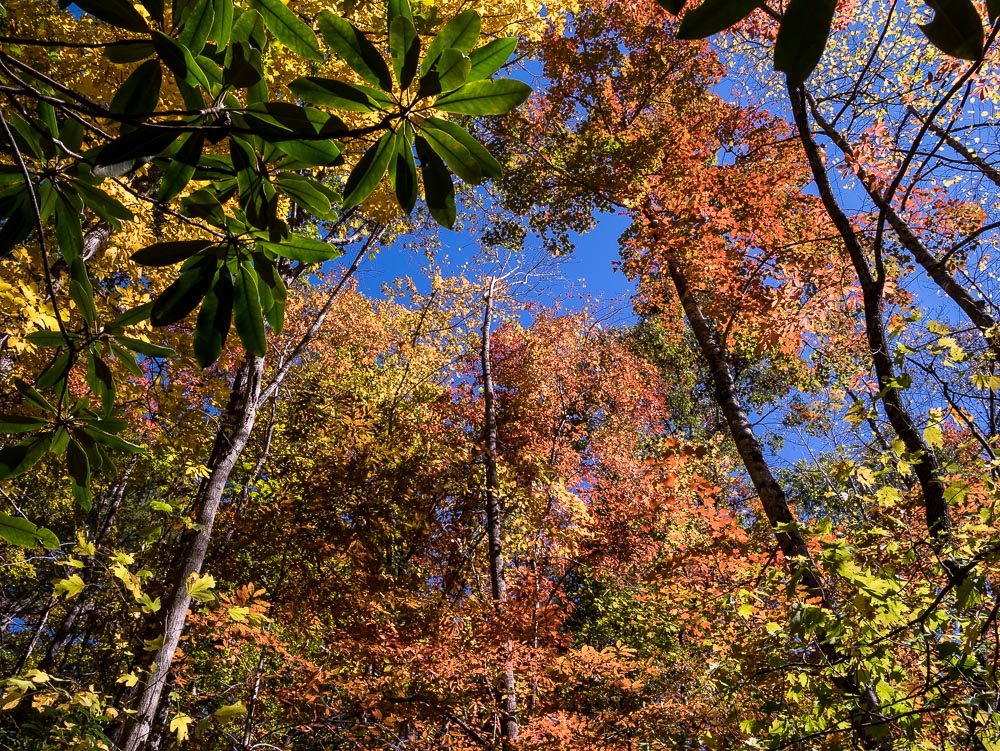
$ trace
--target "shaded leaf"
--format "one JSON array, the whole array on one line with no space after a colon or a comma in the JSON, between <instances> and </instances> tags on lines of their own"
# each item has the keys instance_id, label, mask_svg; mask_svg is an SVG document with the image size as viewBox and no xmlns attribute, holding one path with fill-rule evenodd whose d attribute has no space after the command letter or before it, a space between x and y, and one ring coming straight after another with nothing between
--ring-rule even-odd
<instances>
[{"instance_id":1,"label":"shaded leaf","mask_svg":"<svg viewBox=\"0 0 1000 751\"><path fill-rule=\"evenodd\" d=\"M343 209L349 208L359 204L363 201L375 190L386 171L393 152L394 133L390 131L384 134L377 143L369 148L355 166L348 178L344 191Z\"/></svg>"},{"instance_id":2,"label":"shaded leaf","mask_svg":"<svg viewBox=\"0 0 1000 751\"><path fill-rule=\"evenodd\" d=\"M420 160L421 175L424 186L425 199L432 217L440 224L450 229L454 226L457 214L455 199L454 186L450 175L442 160L433 151L426 141L418 134L415 139L415 144L417 155Z\"/></svg>"},{"instance_id":3,"label":"shaded leaf","mask_svg":"<svg viewBox=\"0 0 1000 751\"><path fill-rule=\"evenodd\" d=\"M393 102L384 93L362 86L336 80L310 76L304 76L293 81L289 87L295 95L305 101L347 111L376 112L393 106Z\"/></svg>"},{"instance_id":4,"label":"shaded leaf","mask_svg":"<svg viewBox=\"0 0 1000 751\"><path fill-rule=\"evenodd\" d=\"M405 89L409 87L419 67L420 45L420 40L411 19L400 14L392 20L389 26L389 44L390 54L396 79L401 89Z\"/></svg>"},{"instance_id":5,"label":"shaded leaf","mask_svg":"<svg viewBox=\"0 0 1000 751\"><path fill-rule=\"evenodd\" d=\"M137 251L131 256L132 260L142 265L156 267L172 265L181 262L198 253L216 244L213 240L190 240L188 241L170 241L153 244Z\"/></svg>"},{"instance_id":6,"label":"shaded leaf","mask_svg":"<svg viewBox=\"0 0 1000 751\"><path fill-rule=\"evenodd\" d=\"M304 23L280 0L247 0L247 4L261 15L267 28L272 32L277 40L294 52L305 58L320 61L324 58L320 51L317 37L311 28Z\"/></svg>"},{"instance_id":7,"label":"shaded leaf","mask_svg":"<svg viewBox=\"0 0 1000 751\"><path fill-rule=\"evenodd\" d=\"M142 16L128 0L74 0L74 4L82 10L97 18L120 28L139 33L149 33L148 25Z\"/></svg>"},{"instance_id":8,"label":"shaded leaf","mask_svg":"<svg viewBox=\"0 0 1000 751\"><path fill-rule=\"evenodd\" d=\"M236 329L247 353L261 357L266 354L266 340L259 294L257 287L257 274L246 264L240 262L236 278L234 300L234 316Z\"/></svg>"},{"instance_id":9,"label":"shaded leaf","mask_svg":"<svg viewBox=\"0 0 1000 751\"><path fill-rule=\"evenodd\" d=\"M677 37L681 39L700 39L713 35L741 21L761 5L761 0L705 0L702 4L687 11L684 16L677 32Z\"/></svg>"},{"instance_id":10,"label":"shaded leaf","mask_svg":"<svg viewBox=\"0 0 1000 751\"><path fill-rule=\"evenodd\" d=\"M134 131L121 136L108 144L101 150L94 161L93 174L102 177L115 177L127 175L150 161L171 146L181 134L181 131L164 129L151 126L140 126Z\"/></svg>"},{"instance_id":11,"label":"shaded leaf","mask_svg":"<svg viewBox=\"0 0 1000 751\"><path fill-rule=\"evenodd\" d=\"M933 20L929 23L920 25L921 29L933 45L947 54L961 59L976 60L982 56L984 47L984 31L981 19L972 0L926 0L926 4L935 11Z\"/></svg>"},{"instance_id":12,"label":"shaded leaf","mask_svg":"<svg viewBox=\"0 0 1000 751\"><path fill-rule=\"evenodd\" d=\"M496 179L502 177L502 167L492 154L467 131L456 123L435 117L428 117L422 125L423 130L436 129L444 132L468 150L478 164L482 177Z\"/></svg>"},{"instance_id":13,"label":"shaded leaf","mask_svg":"<svg viewBox=\"0 0 1000 751\"><path fill-rule=\"evenodd\" d=\"M327 44L357 73L367 82L387 92L392 92L392 79L386 63L374 45L353 25L338 15L325 11L319 14L318 21L319 30Z\"/></svg>"},{"instance_id":14,"label":"shaded leaf","mask_svg":"<svg viewBox=\"0 0 1000 751\"><path fill-rule=\"evenodd\" d=\"M343 253L338 247L315 239L297 235L293 235L280 243L264 241L258 242L258 245L274 253L279 256L311 264L320 263L338 258Z\"/></svg>"},{"instance_id":15,"label":"shaded leaf","mask_svg":"<svg viewBox=\"0 0 1000 751\"><path fill-rule=\"evenodd\" d=\"M193 348L198 364L204 369L217 361L225 344L231 324L234 300L234 288L230 272L227 267L222 267L217 275L215 282L205 297L198 315L193 341Z\"/></svg>"},{"instance_id":16,"label":"shaded leaf","mask_svg":"<svg viewBox=\"0 0 1000 751\"><path fill-rule=\"evenodd\" d=\"M116 93L109 106L111 112L121 115L134 116L138 114L149 114L155 110L159 101L159 95L162 79L161 67L158 60L149 60L136 68Z\"/></svg>"}]
</instances>

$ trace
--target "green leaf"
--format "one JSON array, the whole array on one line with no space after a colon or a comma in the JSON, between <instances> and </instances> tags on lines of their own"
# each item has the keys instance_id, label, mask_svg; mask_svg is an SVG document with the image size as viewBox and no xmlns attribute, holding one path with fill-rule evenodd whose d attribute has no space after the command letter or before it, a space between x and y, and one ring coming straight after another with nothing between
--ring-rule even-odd
<instances>
[{"instance_id":1,"label":"green leaf","mask_svg":"<svg viewBox=\"0 0 1000 751\"><path fill-rule=\"evenodd\" d=\"M67 446L66 458L67 460L67 469L71 477L76 484L82 487L86 487L90 485L91 473L90 463L85 451L79 442L75 440L70 440Z\"/></svg>"},{"instance_id":2,"label":"green leaf","mask_svg":"<svg viewBox=\"0 0 1000 751\"><path fill-rule=\"evenodd\" d=\"M136 251L130 258L140 265L156 267L168 266L179 263L204 250L216 245L216 241L208 240L191 240L187 241L171 241L156 243Z\"/></svg>"},{"instance_id":3,"label":"green leaf","mask_svg":"<svg viewBox=\"0 0 1000 751\"><path fill-rule=\"evenodd\" d=\"M257 275L253 269L242 262L238 268L238 274L236 278L234 304L234 314L236 329L247 352L260 357L266 354L266 340L259 294L257 287Z\"/></svg>"},{"instance_id":4,"label":"green leaf","mask_svg":"<svg viewBox=\"0 0 1000 751\"><path fill-rule=\"evenodd\" d=\"M160 358L166 358L175 357L177 353L171 348L155 344L134 338L122 335L117 335L116 339L129 350L136 352L147 357Z\"/></svg>"},{"instance_id":5,"label":"green leaf","mask_svg":"<svg viewBox=\"0 0 1000 751\"><path fill-rule=\"evenodd\" d=\"M149 33L148 25L143 17L128 0L74 0L74 4L82 10L97 18L120 28L139 33Z\"/></svg>"},{"instance_id":6,"label":"green leaf","mask_svg":"<svg viewBox=\"0 0 1000 751\"><path fill-rule=\"evenodd\" d=\"M227 267L222 267L217 275L215 283L206 295L198 315L193 341L193 349L199 365L204 369L216 362L225 344L231 324L234 301L234 288L231 275Z\"/></svg>"},{"instance_id":7,"label":"green leaf","mask_svg":"<svg viewBox=\"0 0 1000 751\"><path fill-rule=\"evenodd\" d=\"M393 107L393 102L384 93L370 88L341 81L310 76L304 76L293 81L289 87L296 96L307 102L323 105L346 111L376 112Z\"/></svg>"},{"instance_id":8,"label":"green leaf","mask_svg":"<svg viewBox=\"0 0 1000 751\"><path fill-rule=\"evenodd\" d=\"M705 0L702 4L686 12L677 31L677 39L701 39L715 34L736 24L746 17L762 4L762 0Z\"/></svg>"},{"instance_id":9,"label":"green leaf","mask_svg":"<svg viewBox=\"0 0 1000 751\"><path fill-rule=\"evenodd\" d=\"M450 113L476 115L489 115L504 114L514 109L526 100L531 93L531 88L522 82L509 79L474 81L466 84L457 90L439 97L434 103L433 107Z\"/></svg>"},{"instance_id":10,"label":"green leaf","mask_svg":"<svg viewBox=\"0 0 1000 751\"><path fill-rule=\"evenodd\" d=\"M191 51L185 46L159 31L154 31L152 35L153 43L162 61L175 75L179 82L182 81L190 87L196 87L201 86L206 89L210 89L210 83L204 72L197 63Z\"/></svg>"},{"instance_id":11,"label":"green leaf","mask_svg":"<svg viewBox=\"0 0 1000 751\"><path fill-rule=\"evenodd\" d=\"M920 25L921 29L934 46L947 54L957 58L968 60L976 60L982 57L984 49L984 28L979 14L971 0L926 0L926 4L935 11L933 20L929 23Z\"/></svg>"},{"instance_id":12,"label":"green leaf","mask_svg":"<svg viewBox=\"0 0 1000 751\"><path fill-rule=\"evenodd\" d=\"M399 15L392 19L389 25L389 44L390 54L396 79L401 89L405 90L410 86L419 66L420 46L420 40L411 19L403 15Z\"/></svg>"},{"instance_id":13,"label":"green leaf","mask_svg":"<svg viewBox=\"0 0 1000 751\"><path fill-rule=\"evenodd\" d=\"M67 351L56 357L53 361L39 376L36 382L39 389L48 389L65 380L73 363L71 354Z\"/></svg>"},{"instance_id":14,"label":"green leaf","mask_svg":"<svg viewBox=\"0 0 1000 751\"><path fill-rule=\"evenodd\" d=\"M177 130L164 129L151 126L140 126L134 131L121 136L108 144L101 150L94 161L93 174L102 177L119 177L133 172L160 154L172 145L182 133Z\"/></svg>"},{"instance_id":15,"label":"green leaf","mask_svg":"<svg viewBox=\"0 0 1000 751\"><path fill-rule=\"evenodd\" d=\"M216 0L193 0L185 9L181 31L178 37L178 41L190 50L193 55L198 55L202 50L212 31L214 25ZM232 4L227 1L218 4L223 6Z\"/></svg>"},{"instance_id":16,"label":"green leaf","mask_svg":"<svg viewBox=\"0 0 1000 751\"><path fill-rule=\"evenodd\" d=\"M157 201L166 202L178 195L187 185L195 173L204 144L204 136L199 133L192 133L184 136L180 149L164 170L163 176L157 194Z\"/></svg>"},{"instance_id":17,"label":"green leaf","mask_svg":"<svg viewBox=\"0 0 1000 751\"><path fill-rule=\"evenodd\" d=\"M156 53L156 48L151 42L145 41L131 41L123 43L116 43L105 48L103 55L112 62L116 64L126 64L143 60L150 57Z\"/></svg>"},{"instance_id":18,"label":"green leaf","mask_svg":"<svg viewBox=\"0 0 1000 751\"><path fill-rule=\"evenodd\" d=\"M408 122L404 122L396 132L394 153L389 168L391 182L400 206L406 214L410 213L415 205L418 194L417 174L412 149L412 141L413 137L412 128Z\"/></svg>"},{"instance_id":19,"label":"green leaf","mask_svg":"<svg viewBox=\"0 0 1000 751\"><path fill-rule=\"evenodd\" d=\"M29 432L43 428L49 425L48 420L41 418L24 415L0 415L0 432L8 434L15 434Z\"/></svg>"},{"instance_id":20,"label":"green leaf","mask_svg":"<svg viewBox=\"0 0 1000 751\"><path fill-rule=\"evenodd\" d=\"M83 432L95 442L116 451L135 454L142 453L142 447L125 440L108 432L101 428L99 424L91 423L81 425Z\"/></svg>"},{"instance_id":21,"label":"green leaf","mask_svg":"<svg viewBox=\"0 0 1000 751\"><path fill-rule=\"evenodd\" d=\"M342 253L338 247L312 238L295 234L279 243L262 241L257 244L279 256L311 264L320 263L338 258Z\"/></svg>"},{"instance_id":22,"label":"green leaf","mask_svg":"<svg viewBox=\"0 0 1000 751\"><path fill-rule=\"evenodd\" d=\"M349 208L359 204L369 197L378 185L386 171L393 152L394 138L394 133L390 131L384 134L377 143L369 148L355 166L348 178L344 191L344 197L343 208Z\"/></svg>"},{"instance_id":23,"label":"green leaf","mask_svg":"<svg viewBox=\"0 0 1000 751\"><path fill-rule=\"evenodd\" d=\"M306 165L311 166L331 166L341 161L342 147L339 143L332 141L315 141L290 140L286 141L275 141L274 144L280 151Z\"/></svg>"},{"instance_id":24,"label":"green leaf","mask_svg":"<svg viewBox=\"0 0 1000 751\"><path fill-rule=\"evenodd\" d=\"M447 92L457 89L465 83L471 69L471 62L470 58L457 49L449 48L442 53L434 69L437 74L439 87L441 92Z\"/></svg>"},{"instance_id":25,"label":"green leaf","mask_svg":"<svg viewBox=\"0 0 1000 751\"><path fill-rule=\"evenodd\" d=\"M132 326L148 319L152 308L152 303L146 303L144 304L124 311L117 316L112 322L107 325L107 329L111 330L122 329L127 326Z\"/></svg>"},{"instance_id":26,"label":"green leaf","mask_svg":"<svg viewBox=\"0 0 1000 751\"><path fill-rule=\"evenodd\" d=\"M319 29L326 43L359 75L370 84L378 86L384 91L392 92L392 79L386 63L374 45L353 25L339 16L328 11L319 13L318 22Z\"/></svg>"},{"instance_id":27,"label":"green leaf","mask_svg":"<svg viewBox=\"0 0 1000 751\"><path fill-rule=\"evenodd\" d=\"M470 81L486 79L501 68L509 59L515 50L518 42L517 37L508 37L494 40L470 53L470 59L472 64L468 79Z\"/></svg>"},{"instance_id":28,"label":"green leaf","mask_svg":"<svg viewBox=\"0 0 1000 751\"><path fill-rule=\"evenodd\" d=\"M60 194L54 206L56 219L55 231L60 253L67 263L72 263L76 260L81 259L83 250L83 234L79 210L72 206L64 195Z\"/></svg>"},{"instance_id":29,"label":"green leaf","mask_svg":"<svg viewBox=\"0 0 1000 751\"><path fill-rule=\"evenodd\" d=\"M0 449L0 480L6 480L17 476L29 469L35 464L48 452L49 444L49 436L34 436L26 439L15 445Z\"/></svg>"},{"instance_id":30,"label":"green leaf","mask_svg":"<svg viewBox=\"0 0 1000 751\"><path fill-rule=\"evenodd\" d=\"M234 19L234 4L230 2L216 0L216 4L212 27L209 34L209 39L216 42L219 49L223 48L230 44Z\"/></svg>"},{"instance_id":31,"label":"green leaf","mask_svg":"<svg viewBox=\"0 0 1000 751\"><path fill-rule=\"evenodd\" d=\"M411 7L408 0L388 0L387 19L387 23L390 28L395 18L402 17L409 21L412 26L413 20L413 16Z\"/></svg>"},{"instance_id":32,"label":"green leaf","mask_svg":"<svg viewBox=\"0 0 1000 751\"><path fill-rule=\"evenodd\" d=\"M34 387L19 378L15 378L14 382L16 390L20 393L23 398L41 410L55 414L56 410Z\"/></svg>"},{"instance_id":33,"label":"green leaf","mask_svg":"<svg viewBox=\"0 0 1000 751\"><path fill-rule=\"evenodd\" d=\"M818 63L824 51L837 4L836 0L791 0L782 19L774 50L774 64L776 69L786 74L789 87L796 88L805 82Z\"/></svg>"},{"instance_id":34,"label":"green leaf","mask_svg":"<svg viewBox=\"0 0 1000 751\"><path fill-rule=\"evenodd\" d=\"M153 303L150 319L153 326L163 326L175 323L188 315L199 304L211 285L218 263L217 258L205 257L202 261L181 274Z\"/></svg>"},{"instance_id":35,"label":"green leaf","mask_svg":"<svg viewBox=\"0 0 1000 751\"><path fill-rule=\"evenodd\" d=\"M280 0L247 0L247 4L261 14L267 27L274 35L277 40L294 52L305 58L320 61L324 59L320 51L317 37L311 28L304 23Z\"/></svg>"},{"instance_id":36,"label":"green leaf","mask_svg":"<svg viewBox=\"0 0 1000 751\"><path fill-rule=\"evenodd\" d=\"M66 339L62 333L58 331L53 331L43 330L29 333L25 338L28 341L37 346L48 347L56 347L65 346L67 343Z\"/></svg>"},{"instance_id":37,"label":"green leaf","mask_svg":"<svg viewBox=\"0 0 1000 751\"><path fill-rule=\"evenodd\" d=\"M28 520L13 516L0 512L0 538L11 544L29 549L34 547L40 542L44 544L47 549L53 550L59 547L59 541L52 532L44 528L39 528Z\"/></svg>"},{"instance_id":38,"label":"green leaf","mask_svg":"<svg viewBox=\"0 0 1000 751\"><path fill-rule=\"evenodd\" d=\"M431 128L421 129L421 134L434 151L441 157L453 173L469 184L478 185L482 180L482 173L477 161L463 145L443 130Z\"/></svg>"},{"instance_id":39,"label":"green leaf","mask_svg":"<svg viewBox=\"0 0 1000 751\"><path fill-rule=\"evenodd\" d=\"M164 22L164 0L140 0L140 4L148 11L150 15L156 22L162 26Z\"/></svg>"},{"instance_id":40,"label":"green leaf","mask_svg":"<svg viewBox=\"0 0 1000 751\"><path fill-rule=\"evenodd\" d=\"M454 186L450 175L442 160L433 151L425 139L417 134L415 141L417 155L420 160L421 174L424 186L425 199L432 217L440 224L449 229L453 228L457 214L455 199Z\"/></svg>"},{"instance_id":41,"label":"green leaf","mask_svg":"<svg viewBox=\"0 0 1000 751\"><path fill-rule=\"evenodd\" d=\"M99 188L88 185L81 180L76 180L73 185L82 200L95 214L115 228L120 229L122 221L130 221L134 219L133 213L117 200L113 198Z\"/></svg>"},{"instance_id":42,"label":"green leaf","mask_svg":"<svg viewBox=\"0 0 1000 751\"><path fill-rule=\"evenodd\" d=\"M235 169L239 193L239 203L245 212L249 222L256 227L265 229L268 225L269 213L269 200L266 190L266 175L252 146L242 139L234 137L230 139L230 155Z\"/></svg>"},{"instance_id":43,"label":"green leaf","mask_svg":"<svg viewBox=\"0 0 1000 751\"><path fill-rule=\"evenodd\" d=\"M470 52L478 42L481 28L481 16L474 10L468 10L461 13L446 24L432 41L428 47L425 57L420 69L422 75L428 73L446 49L453 48L465 53Z\"/></svg>"},{"instance_id":44,"label":"green leaf","mask_svg":"<svg viewBox=\"0 0 1000 751\"><path fill-rule=\"evenodd\" d=\"M453 122L434 117L427 117L421 126L425 132L429 129L443 131L469 151L477 163L483 178L499 179L503 174L501 166L488 150L463 128Z\"/></svg>"},{"instance_id":45,"label":"green leaf","mask_svg":"<svg viewBox=\"0 0 1000 751\"><path fill-rule=\"evenodd\" d=\"M277 184L280 189L300 206L310 211L316 216L323 218L330 214L332 208L329 198L320 190L315 187L311 179L284 173L277 178Z\"/></svg>"},{"instance_id":46,"label":"green leaf","mask_svg":"<svg viewBox=\"0 0 1000 751\"><path fill-rule=\"evenodd\" d=\"M97 313L92 292L90 294L77 280L72 280L70 284L70 295L87 324L92 327L96 323L97 317Z\"/></svg>"},{"instance_id":47,"label":"green leaf","mask_svg":"<svg viewBox=\"0 0 1000 751\"><path fill-rule=\"evenodd\" d=\"M155 111L159 101L159 95L162 79L161 67L158 60L149 60L136 68L116 93L109 106L111 112L119 115L134 116L139 114L146 115Z\"/></svg>"}]
</instances>

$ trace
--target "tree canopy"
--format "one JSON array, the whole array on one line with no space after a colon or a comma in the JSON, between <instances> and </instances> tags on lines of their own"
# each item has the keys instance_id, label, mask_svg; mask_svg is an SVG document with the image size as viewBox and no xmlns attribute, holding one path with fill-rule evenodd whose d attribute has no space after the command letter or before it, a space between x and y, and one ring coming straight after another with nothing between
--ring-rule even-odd
<instances>
[{"instance_id":1,"label":"tree canopy","mask_svg":"<svg viewBox=\"0 0 1000 751\"><path fill-rule=\"evenodd\" d=\"M998 8L996 2L778 2L632 0L320 3L312 0L7 0L0 11L0 439L0 747L15 749L608 749L1000 749L998 252ZM558 301L559 262L612 214L625 224L616 268L635 283L630 315L611 324L596 306ZM375 254L407 246L424 252L425 275L385 281L381 295L365 293L357 276ZM455 242L473 248L456 266L443 257Z\"/></svg>"}]
</instances>

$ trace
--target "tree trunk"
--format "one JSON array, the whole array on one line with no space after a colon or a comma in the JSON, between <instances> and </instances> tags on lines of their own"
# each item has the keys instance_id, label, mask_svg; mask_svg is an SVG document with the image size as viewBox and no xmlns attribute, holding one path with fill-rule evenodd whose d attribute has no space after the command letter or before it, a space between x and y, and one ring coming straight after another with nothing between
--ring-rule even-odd
<instances>
[{"instance_id":1,"label":"tree trunk","mask_svg":"<svg viewBox=\"0 0 1000 751\"><path fill-rule=\"evenodd\" d=\"M122 751L138 751L143 748L149 735L172 662L186 623L187 613L191 601L185 583L191 574L200 574L208 548L216 515L232 470L248 440L255 422L264 365L264 358L247 355L236 373L230 398L207 465L210 474L199 486L194 505L197 510L197 530L189 541L179 569L170 585L172 589L165 610L165 621L162 644L154 656L153 667L140 697L136 713L127 727L120 745Z\"/></svg>"},{"instance_id":2,"label":"tree trunk","mask_svg":"<svg viewBox=\"0 0 1000 751\"><path fill-rule=\"evenodd\" d=\"M497 461L497 428L495 399L490 352L490 341L495 290L497 278L491 277L484 300L485 306L481 340L481 359L484 401L484 416L483 437L485 449L486 479L486 507L489 563L491 592L498 615L502 617L503 606L507 599L507 592L502 544L502 511L500 503ZM508 655L504 669L501 719L500 726L503 749L511 748L518 741L519 729L517 713L516 684L512 656L512 642L506 644Z\"/></svg>"},{"instance_id":3,"label":"tree trunk","mask_svg":"<svg viewBox=\"0 0 1000 751\"><path fill-rule=\"evenodd\" d=\"M819 599L824 608L836 613L838 606L826 590L822 577L797 526L797 521L789 506L785 492L772 473L737 394L735 383L725 354L694 296L690 292L683 270L673 257L668 256L668 271L702 355L709 367L716 402L722 411L737 449L788 565L810 597ZM861 709L850 718L861 746L872 751L886 751L892 748L892 739L887 727L889 721L881 711L879 700L870 686L859 685L851 676L837 676L830 681L840 692L857 697ZM836 646L829 643L820 632L817 636L818 646L826 662L833 664L842 662L844 657ZM656 227L658 222L647 215Z\"/></svg>"}]
</instances>

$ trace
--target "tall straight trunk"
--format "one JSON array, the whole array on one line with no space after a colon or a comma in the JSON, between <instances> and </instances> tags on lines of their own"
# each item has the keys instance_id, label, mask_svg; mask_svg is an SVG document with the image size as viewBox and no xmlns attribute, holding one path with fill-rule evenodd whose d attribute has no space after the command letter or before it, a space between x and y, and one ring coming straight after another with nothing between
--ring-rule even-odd
<instances>
[{"instance_id":1,"label":"tall straight trunk","mask_svg":"<svg viewBox=\"0 0 1000 751\"><path fill-rule=\"evenodd\" d=\"M668 259L668 272L696 340L700 352L709 367L715 399L723 414L738 452L789 567L805 588L809 596L820 600L824 608L836 613L838 606L826 589L823 579L797 526L797 521L789 506L785 492L771 471L749 419L741 404L726 356L698 302L689 289L683 270L671 255ZM830 681L842 693L856 697L861 709L850 718L861 747L873 751L887 751L892 748L892 741L886 727L890 722L881 711L878 699L871 687L862 685L849 676L837 676ZM839 649L818 633L817 642L824 659L831 664L842 662L844 658Z\"/></svg>"},{"instance_id":2,"label":"tall straight trunk","mask_svg":"<svg viewBox=\"0 0 1000 751\"><path fill-rule=\"evenodd\" d=\"M194 503L197 514L196 530L189 540L171 585L171 592L167 601L162 642L154 657L154 666L143 688L135 714L126 728L119 747L125 751L138 751L144 747L156 716L164 686L185 626L191 598L184 583L191 574L200 574L210 542L214 523L230 475L251 434L255 422L262 383L264 361L262 357L247 355L236 373L230 398L207 465L210 475L200 484Z\"/></svg>"},{"instance_id":3,"label":"tall straight trunk","mask_svg":"<svg viewBox=\"0 0 1000 751\"><path fill-rule=\"evenodd\" d=\"M806 96L800 88L788 90L796 125L820 196L844 243L861 285L868 345L887 418L914 461L913 467L922 491L927 528L932 541L943 557L949 578L954 579L960 567L949 561L945 549L951 542L952 525L949 508L945 496L945 485L939 463L927 444L905 404L896 380L892 356L885 332L883 316L885 273L877 247L874 273L858 236L851 222L837 201L830 184L827 169L812 134L806 107ZM895 214L890 206L879 206L888 213L891 225L896 228ZM980 327L980 322L970 314L970 318ZM985 315L985 311L974 305L974 309ZM927 271L937 281L932 268ZM909 247L904 234L900 239ZM993 326L990 319L983 326ZM956 300L966 310L967 306Z\"/></svg>"},{"instance_id":4,"label":"tall straight trunk","mask_svg":"<svg viewBox=\"0 0 1000 751\"><path fill-rule=\"evenodd\" d=\"M486 507L489 563L491 592L497 614L502 616L507 595L502 544L502 512L500 500L497 460L497 428L495 398L490 351L490 343L494 300L497 278L491 277L484 300L484 315L481 333L481 362L483 382L484 406L483 440L485 448L486 480ZM518 741L519 727L517 716L516 684L512 658L512 644L508 641L503 681L502 714L500 724L502 745L506 750Z\"/></svg>"}]
</instances>

